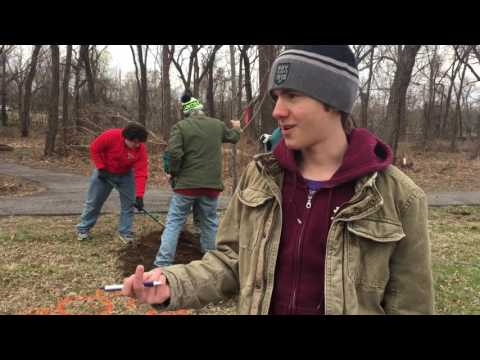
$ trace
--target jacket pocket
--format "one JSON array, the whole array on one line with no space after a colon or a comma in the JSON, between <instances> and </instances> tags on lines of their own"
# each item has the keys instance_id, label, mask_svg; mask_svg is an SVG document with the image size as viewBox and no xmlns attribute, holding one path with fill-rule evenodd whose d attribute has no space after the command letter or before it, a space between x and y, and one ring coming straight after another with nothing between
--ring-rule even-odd
<instances>
[{"instance_id":1,"label":"jacket pocket","mask_svg":"<svg viewBox=\"0 0 480 360\"><path fill-rule=\"evenodd\" d=\"M266 193L263 191L251 188L247 188L238 192L238 198L245 208L242 214L242 224L246 224L242 228L242 233L240 236L239 247L253 249L258 245L259 238L266 237L265 229L268 216L271 210L273 195Z\"/></svg>"},{"instance_id":2,"label":"jacket pocket","mask_svg":"<svg viewBox=\"0 0 480 360\"><path fill-rule=\"evenodd\" d=\"M389 266L390 258L399 241L405 237L402 225L398 223L386 221L382 219L362 219L347 224L347 229L345 243L347 274L354 283L364 287L375 288L385 288L390 276L390 270Z\"/></svg>"}]
</instances>

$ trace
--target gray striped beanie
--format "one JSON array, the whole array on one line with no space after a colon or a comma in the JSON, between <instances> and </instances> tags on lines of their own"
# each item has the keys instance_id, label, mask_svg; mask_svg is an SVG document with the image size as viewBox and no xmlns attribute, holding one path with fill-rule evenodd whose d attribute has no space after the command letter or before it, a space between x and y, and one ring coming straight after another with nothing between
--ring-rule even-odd
<instances>
[{"instance_id":1,"label":"gray striped beanie","mask_svg":"<svg viewBox=\"0 0 480 360\"><path fill-rule=\"evenodd\" d=\"M352 111L359 87L359 79L355 56L348 45L289 45L286 50L277 57L272 66L269 79L269 90L271 94L274 89L284 89L297 90L338 110L350 114Z\"/></svg>"}]
</instances>

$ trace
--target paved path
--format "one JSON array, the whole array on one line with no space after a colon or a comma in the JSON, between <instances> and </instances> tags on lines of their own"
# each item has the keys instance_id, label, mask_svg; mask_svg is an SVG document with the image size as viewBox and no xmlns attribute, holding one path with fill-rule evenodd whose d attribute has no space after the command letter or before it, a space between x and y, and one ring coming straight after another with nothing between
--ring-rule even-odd
<instances>
[{"instance_id":1,"label":"paved path","mask_svg":"<svg viewBox=\"0 0 480 360\"><path fill-rule=\"evenodd\" d=\"M86 176L54 172L44 169L34 169L24 166L5 162L0 164L0 174L24 177L29 180L36 181L47 187L47 191L24 197L0 197L0 216L23 215L78 215L82 213L86 192L88 188L89 180ZM480 205L480 192L444 192L442 193L429 193L428 197L430 206L467 205ZM145 207L147 211L164 213L168 212L168 205L172 192L168 189L159 189L148 185L145 195ZM113 191L102 210L103 213L118 213L119 201L117 191ZM223 209L228 205L229 196L221 196L219 208Z\"/></svg>"},{"instance_id":2,"label":"paved path","mask_svg":"<svg viewBox=\"0 0 480 360\"><path fill-rule=\"evenodd\" d=\"M0 216L19 215L78 215L82 212L89 181L87 176L53 172L45 169L34 169L17 164L4 162L0 164L0 174L15 176L19 176L29 180L38 182L47 187L46 191L37 193L29 196L17 197L10 197L6 196L0 197ZM145 205L145 209L150 212L157 212L166 213L168 210L168 205L173 191L166 189L160 189L151 185L147 187L144 199ZM114 189L112 193L102 209L102 213L117 213L120 205L118 193ZM228 203L228 198L221 195L219 209L225 208Z\"/></svg>"}]
</instances>

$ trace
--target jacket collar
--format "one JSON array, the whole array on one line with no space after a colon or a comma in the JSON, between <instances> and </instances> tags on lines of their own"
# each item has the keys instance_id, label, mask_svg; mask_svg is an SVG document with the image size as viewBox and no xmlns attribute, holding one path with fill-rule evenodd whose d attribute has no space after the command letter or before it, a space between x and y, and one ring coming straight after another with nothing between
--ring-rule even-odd
<instances>
[{"instance_id":1,"label":"jacket collar","mask_svg":"<svg viewBox=\"0 0 480 360\"><path fill-rule=\"evenodd\" d=\"M355 193L351 200L346 203L339 211L335 219L337 221L351 221L364 218L376 212L382 207L384 200L376 185L379 172L375 172L359 178L355 186ZM269 185L273 195L280 198L284 175L282 169L274 155L271 153L262 153L254 156L254 160L260 173L265 176Z\"/></svg>"},{"instance_id":2,"label":"jacket collar","mask_svg":"<svg viewBox=\"0 0 480 360\"><path fill-rule=\"evenodd\" d=\"M384 202L383 198L376 185L379 172L375 172L375 173L360 177L355 186L355 193L351 200L346 203L340 210L335 219L337 221L350 221L362 219L378 211L382 206Z\"/></svg>"}]
</instances>

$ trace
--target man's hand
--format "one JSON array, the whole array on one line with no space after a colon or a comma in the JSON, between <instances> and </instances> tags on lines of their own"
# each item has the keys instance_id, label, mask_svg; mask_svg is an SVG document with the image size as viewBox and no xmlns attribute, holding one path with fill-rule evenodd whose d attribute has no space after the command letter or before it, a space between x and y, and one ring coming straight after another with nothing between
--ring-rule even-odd
<instances>
[{"instance_id":1,"label":"man's hand","mask_svg":"<svg viewBox=\"0 0 480 360\"><path fill-rule=\"evenodd\" d=\"M241 125L239 120L231 120L232 127L237 129L241 129Z\"/></svg>"},{"instance_id":2,"label":"man's hand","mask_svg":"<svg viewBox=\"0 0 480 360\"><path fill-rule=\"evenodd\" d=\"M149 272L144 273L144 268L142 265L138 265L134 274L129 277L124 279L123 286L122 295L137 299L140 303L155 304L161 304L170 298L170 288L164 275L160 268L157 268ZM143 282L145 281L160 281L163 285L152 287L144 287Z\"/></svg>"},{"instance_id":3,"label":"man's hand","mask_svg":"<svg viewBox=\"0 0 480 360\"><path fill-rule=\"evenodd\" d=\"M139 211L143 210L144 206L143 199L143 197L136 197L136 201L134 206L136 207L138 211Z\"/></svg>"},{"instance_id":4,"label":"man's hand","mask_svg":"<svg viewBox=\"0 0 480 360\"><path fill-rule=\"evenodd\" d=\"M111 175L107 170L103 169L98 169L98 178L103 181L106 182L106 181L110 176Z\"/></svg>"}]
</instances>

